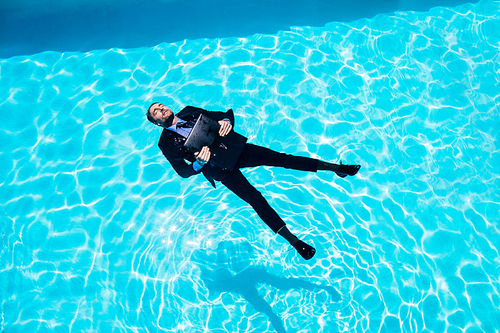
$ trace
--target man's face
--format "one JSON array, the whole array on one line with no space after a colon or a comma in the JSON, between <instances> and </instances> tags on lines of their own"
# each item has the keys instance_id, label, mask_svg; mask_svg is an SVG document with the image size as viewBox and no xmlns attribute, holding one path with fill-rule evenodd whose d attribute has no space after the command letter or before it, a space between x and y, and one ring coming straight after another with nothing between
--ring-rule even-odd
<instances>
[{"instance_id":1,"label":"man's face","mask_svg":"<svg viewBox=\"0 0 500 333\"><path fill-rule=\"evenodd\" d=\"M169 127L174 123L175 117L173 114L172 110L160 103L155 103L150 107L149 112L151 116L152 116L156 123L165 127Z\"/></svg>"}]
</instances>

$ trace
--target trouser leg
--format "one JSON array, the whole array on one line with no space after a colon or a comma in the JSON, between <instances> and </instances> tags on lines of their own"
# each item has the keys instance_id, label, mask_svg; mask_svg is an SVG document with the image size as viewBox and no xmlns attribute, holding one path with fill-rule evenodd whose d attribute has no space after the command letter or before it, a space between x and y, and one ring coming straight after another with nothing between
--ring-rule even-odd
<instances>
[{"instance_id":1,"label":"trouser leg","mask_svg":"<svg viewBox=\"0 0 500 333\"><path fill-rule=\"evenodd\" d=\"M239 170L234 170L231 175L221 180L224 185L239 197L252 206L261 219L276 233L277 233L279 229L286 225L284 221L283 221L258 190L254 186L253 187Z\"/></svg>"},{"instance_id":2,"label":"trouser leg","mask_svg":"<svg viewBox=\"0 0 500 333\"><path fill-rule=\"evenodd\" d=\"M267 148L247 143L236 165L236 169L248 167L265 166L275 166L298 170L316 172L318 169L318 160L313 158L290 155L291 154L280 153Z\"/></svg>"},{"instance_id":3,"label":"trouser leg","mask_svg":"<svg viewBox=\"0 0 500 333\"><path fill-rule=\"evenodd\" d=\"M312 258L316 252L315 248L301 241L288 230L283 220L278 215L269 205L258 190L253 187L239 170L234 170L230 176L222 180L222 183L242 199L251 205L264 222L276 233L278 233L286 239L297 251L304 259L308 260Z\"/></svg>"}]
</instances>

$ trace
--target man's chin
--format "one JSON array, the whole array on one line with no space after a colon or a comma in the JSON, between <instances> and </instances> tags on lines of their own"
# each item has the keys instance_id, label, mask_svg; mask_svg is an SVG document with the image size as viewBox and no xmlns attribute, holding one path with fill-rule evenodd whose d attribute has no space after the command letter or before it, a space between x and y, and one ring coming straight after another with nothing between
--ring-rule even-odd
<instances>
[{"instance_id":1,"label":"man's chin","mask_svg":"<svg viewBox=\"0 0 500 333\"><path fill-rule=\"evenodd\" d=\"M163 125L163 126L167 128L171 126L173 122L174 118L174 115L173 114L169 116L165 121Z\"/></svg>"}]
</instances>

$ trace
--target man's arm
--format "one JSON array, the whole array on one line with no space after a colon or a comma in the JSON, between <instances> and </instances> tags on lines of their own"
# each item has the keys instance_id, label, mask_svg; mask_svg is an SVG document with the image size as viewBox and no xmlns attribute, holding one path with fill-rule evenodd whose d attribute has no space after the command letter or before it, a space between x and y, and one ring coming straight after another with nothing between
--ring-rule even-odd
<instances>
[{"instance_id":1,"label":"man's arm","mask_svg":"<svg viewBox=\"0 0 500 333\"><path fill-rule=\"evenodd\" d=\"M199 173L200 169L196 170L194 164L189 164L184 160L185 155L183 146L174 135L170 130L164 129L161 136L159 141L158 146L167 160L168 160L174 169L181 177L186 178Z\"/></svg>"},{"instance_id":2,"label":"man's arm","mask_svg":"<svg viewBox=\"0 0 500 333\"><path fill-rule=\"evenodd\" d=\"M162 149L164 155L174 169L181 177L186 178L194 175L199 173L199 169L198 171L194 169L194 165L189 164L184 160L183 155L181 150L179 154L173 153L170 151L166 151Z\"/></svg>"}]
</instances>

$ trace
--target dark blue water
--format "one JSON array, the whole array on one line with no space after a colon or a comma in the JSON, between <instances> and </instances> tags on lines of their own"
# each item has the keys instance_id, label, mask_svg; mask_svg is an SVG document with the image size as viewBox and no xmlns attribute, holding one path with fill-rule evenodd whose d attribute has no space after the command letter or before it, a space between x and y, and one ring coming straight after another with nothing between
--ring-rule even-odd
<instances>
[{"instance_id":1,"label":"dark blue water","mask_svg":"<svg viewBox=\"0 0 500 333\"><path fill-rule=\"evenodd\" d=\"M244 37L257 33L274 34L281 30L288 30L294 26L306 26L321 27L330 22L349 22L363 18L372 18L378 14L399 11L426 11L433 7L440 6L452 7L465 3L473 3L477 1L455 0L418 1L406 0L378 0L374 1L362 0L349 1L345 0L275 0L236 1L232 0L206 0L114 1L89 1L55 2L51 0L34 2L27 0L20 1L6 0L0 4L0 58L7 58L16 55L27 55L49 50L62 52L69 51L88 51L96 49L125 48L153 46L163 42L176 42L186 39Z\"/></svg>"}]
</instances>

